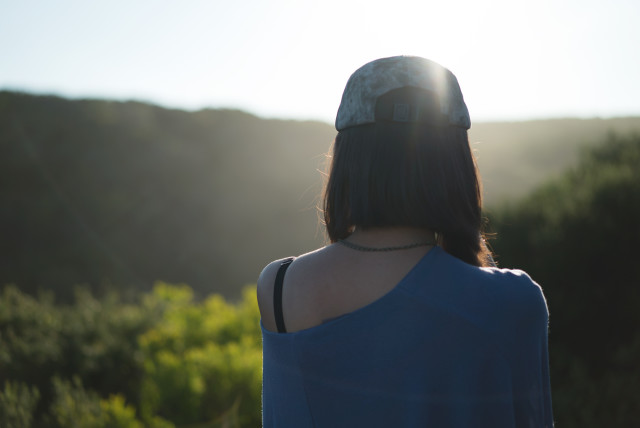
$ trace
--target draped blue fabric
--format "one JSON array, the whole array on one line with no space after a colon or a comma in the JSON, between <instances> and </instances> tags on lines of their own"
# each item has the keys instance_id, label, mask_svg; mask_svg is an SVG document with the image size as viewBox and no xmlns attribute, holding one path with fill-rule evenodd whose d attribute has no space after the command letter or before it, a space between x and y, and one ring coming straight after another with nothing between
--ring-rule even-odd
<instances>
[{"instance_id":1,"label":"draped blue fabric","mask_svg":"<svg viewBox=\"0 0 640 428\"><path fill-rule=\"evenodd\" d=\"M549 379L547 342L548 312L542 289L523 271L469 266L436 246L386 295L365 307L313 328L292 333L274 333L263 328L263 427L553 427Z\"/></svg>"}]
</instances>

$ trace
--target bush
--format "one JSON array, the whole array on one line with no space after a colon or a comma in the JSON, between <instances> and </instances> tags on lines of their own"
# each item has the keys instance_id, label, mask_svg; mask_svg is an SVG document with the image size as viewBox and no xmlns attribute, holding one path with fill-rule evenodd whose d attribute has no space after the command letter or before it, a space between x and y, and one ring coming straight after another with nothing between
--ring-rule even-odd
<instances>
[{"instance_id":1,"label":"bush","mask_svg":"<svg viewBox=\"0 0 640 428\"><path fill-rule=\"evenodd\" d=\"M179 424L189 424L205 421L214 422L224 415L233 415L235 408L238 413L238 422L243 426L259 426L261 421L260 405L261 367L261 341L258 321L259 317L254 289L248 287L243 293L243 300L237 305L228 305L221 296L215 295L198 304L192 302L193 297L188 287L173 288L159 282L154 290L155 304L164 306L163 319L139 339L145 358L145 382L142 392L144 406L141 410L143 415L157 414Z\"/></svg>"},{"instance_id":2,"label":"bush","mask_svg":"<svg viewBox=\"0 0 640 428\"><path fill-rule=\"evenodd\" d=\"M37 388L29 386L21 382L13 382L5 381L4 388L0 393L0 426L6 428L27 428L31 427L36 406L39 399L39 392Z\"/></svg>"},{"instance_id":3,"label":"bush","mask_svg":"<svg viewBox=\"0 0 640 428\"><path fill-rule=\"evenodd\" d=\"M51 295L43 295L37 298L21 293L16 287L6 286L0 297L0 363L3 369L0 373L0 382L19 381L36 388L42 396L34 415L36 421L42 419L54 400L54 389L51 383L54 377L70 379L77 375L93 391L102 396L121 393L134 405L138 404L139 390L143 374L142 355L138 347L137 338L153 324L155 314L141 307L122 303L114 296L109 296L99 301L84 289L77 289L75 305L55 306Z\"/></svg>"},{"instance_id":4,"label":"bush","mask_svg":"<svg viewBox=\"0 0 640 428\"><path fill-rule=\"evenodd\" d=\"M143 424L136 419L135 410L132 406L126 404L123 395L112 395L107 399L101 399L93 392L85 390L79 377L74 377L72 382L64 381L57 378L52 379L55 393L55 397L51 407L51 413L52 425L62 428L83 428L87 427L98 428L143 428ZM168 428L172 425L165 423L163 426Z\"/></svg>"},{"instance_id":5,"label":"bush","mask_svg":"<svg viewBox=\"0 0 640 428\"><path fill-rule=\"evenodd\" d=\"M261 342L255 288L244 289L242 300L236 304L227 303L221 296L213 295L201 302L194 302L191 288L158 283L153 292L143 295L138 305L122 303L115 294L97 299L85 290L77 289L74 305L55 306L52 296L31 297L10 286L6 287L0 296L0 379L6 385L0 395L0 427L14 427L159 427L169 428L175 425L214 426L260 426Z\"/></svg>"}]
</instances>

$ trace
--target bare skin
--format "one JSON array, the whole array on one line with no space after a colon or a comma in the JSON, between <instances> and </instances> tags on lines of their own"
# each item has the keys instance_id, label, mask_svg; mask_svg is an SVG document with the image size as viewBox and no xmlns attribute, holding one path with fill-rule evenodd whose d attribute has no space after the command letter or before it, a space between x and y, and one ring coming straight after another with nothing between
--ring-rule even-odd
<instances>
[{"instance_id":1,"label":"bare skin","mask_svg":"<svg viewBox=\"0 0 640 428\"><path fill-rule=\"evenodd\" d=\"M379 299L393 289L432 247L426 246L409 249L384 252L365 252L352 249L339 244L332 244L296 258L287 271L283 285L283 312L287 332L293 332L315 327L326 321L354 311ZM407 245L412 243L434 241L434 235L430 230L406 228L383 228L379 229L356 230L347 240L358 245L376 248ZM263 324L267 330L277 331L273 309L273 293L275 278L282 260L276 260L264 268L258 280L258 300Z\"/></svg>"}]
</instances>

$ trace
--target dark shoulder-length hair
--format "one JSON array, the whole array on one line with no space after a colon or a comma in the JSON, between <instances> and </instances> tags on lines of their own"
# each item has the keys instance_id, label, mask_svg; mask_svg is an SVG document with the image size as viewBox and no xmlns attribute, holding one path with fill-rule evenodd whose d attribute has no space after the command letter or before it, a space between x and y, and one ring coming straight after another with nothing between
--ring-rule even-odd
<instances>
[{"instance_id":1,"label":"dark shoulder-length hair","mask_svg":"<svg viewBox=\"0 0 640 428\"><path fill-rule=\"evenodd\" d=\"M481 187L474 157L470 147L466 130L462 128L415 123L411 124L387 122L356 126L339 132L334 142L329 174L324 193L324 220L330 241L335 242L347 238L356 227L364 229L399 226L429 229L437 233L438 242L447 252L472 265L487 266L491 263L491 255L484 242L481 202Z\"/></svg>"}]
</instances>

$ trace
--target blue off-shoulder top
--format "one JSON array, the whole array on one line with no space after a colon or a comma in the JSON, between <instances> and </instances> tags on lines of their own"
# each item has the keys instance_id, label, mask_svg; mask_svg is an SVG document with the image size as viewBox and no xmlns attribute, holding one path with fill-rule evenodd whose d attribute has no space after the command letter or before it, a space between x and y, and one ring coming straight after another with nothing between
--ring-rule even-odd
<instances>
[{"instance_id":1,"label":"blue off-shoulder top","mask_svg":"<svg viewBox=\"0 0 640 428\"><path fill-rule=\"evenodd\" d=\"M548 361L548 309L541 289L524 271L474 267L455 258L439 247L433 247L390 292L367 306L318 326L291 333L274 333L263 328L263 423L264 427L517 427L553 427Z\"/></svg>"}]
</instances>

